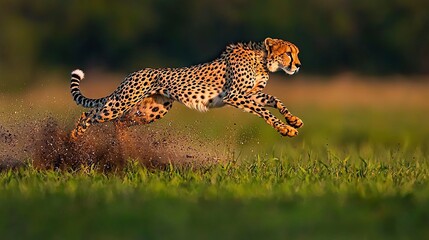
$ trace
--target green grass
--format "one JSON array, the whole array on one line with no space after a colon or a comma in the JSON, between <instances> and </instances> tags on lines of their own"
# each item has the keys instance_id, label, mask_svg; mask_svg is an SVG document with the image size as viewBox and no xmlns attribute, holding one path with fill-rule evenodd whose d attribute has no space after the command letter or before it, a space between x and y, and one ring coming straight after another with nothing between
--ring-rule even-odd
<instances>
[{"instance_id":1,"label":"green grass","mask_svg":"<svg viewBox=\"0 0 429 240\"><path fill-rule=\"evenodd\" d=\"M340 158L331 153L329 159L307 156L302 159L280 158L260 158L238 163L231 162L198 169L170 167L166 170L150 170L132 161L122 172L103 174L88 167L75 172L42 171L30 167L19 170L11 170L0 173L0 216L0 227L3 238L103 238L134 238L163 239L167 238L182 239L190 237L201 239L227 239L248 238L252 239L317 238L423 238L428 237L429 206L428 161L424 156L411 156L401 155L393 160L387 150L384 161L365 159L351 161L350 157Z\"/></svg>"},{"instance_id":2,"label":"green grass","mask_svg":"<svg viewBox=\"0 0 429 240\"><path fill-rule=\"evenodd\" d=\"M203 140L195 143L206 143L208 148L215 146L232 149L234 153L230 160L209 166L183 167L173 163L164 170L146 168L131 160L124 169L109 173L101 173L90 166L74 171L39 170L30 165L20 169L0 172L0 239L7 239L79 239L83 238L100 239L136 238L151 239L288 239L429 239L429 130L427 110L408 110L330 109L319 109L302 108L302 112L295 111L306 123L298 137L293 139L283 138L259 119L235 110L216 110L206 114L197 113L180 107L152 127L185 134L192 132L191 137ZM74 118L67 115L59 120L62 125L70 126ZM224 138L224 145L214 145Z\"/></svg>"}]
</instances>

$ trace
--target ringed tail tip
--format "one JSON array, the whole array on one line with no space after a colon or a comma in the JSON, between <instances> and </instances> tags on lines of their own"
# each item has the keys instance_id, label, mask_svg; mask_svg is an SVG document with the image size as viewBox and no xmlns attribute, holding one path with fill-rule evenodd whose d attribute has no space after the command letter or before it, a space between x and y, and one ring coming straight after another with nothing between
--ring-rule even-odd
<instances>
[{"instance_id":1,"label":"ringed tail tip","mask_svg":"<svg viewBox=\"0 0 429 240\"><path fill-rule=\"evenodd\" d=\"M78 69L75 70L70 74L74 75L78 75L80 79L83 79L84 77L84 72L82 70Z\"/></svg>"}]
</instances>

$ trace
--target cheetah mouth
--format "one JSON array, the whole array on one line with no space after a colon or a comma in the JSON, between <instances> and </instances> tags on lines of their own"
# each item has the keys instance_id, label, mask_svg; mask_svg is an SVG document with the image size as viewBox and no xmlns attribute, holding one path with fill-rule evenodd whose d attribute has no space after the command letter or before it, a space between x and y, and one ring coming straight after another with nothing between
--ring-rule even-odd
<instances>
[{"instance_id":1,"label":"cheetah mouth","mask_svg":"<svg viewBox=\"0 0 429 240\"><path fill-rule=\"evenodd\" d=\"M298 72L299 70L299 68L297 68L293 71L292 72L291 68L287 68L287 67L281 69L289 75L292 75Z\"/></svg>"}]
</instances>

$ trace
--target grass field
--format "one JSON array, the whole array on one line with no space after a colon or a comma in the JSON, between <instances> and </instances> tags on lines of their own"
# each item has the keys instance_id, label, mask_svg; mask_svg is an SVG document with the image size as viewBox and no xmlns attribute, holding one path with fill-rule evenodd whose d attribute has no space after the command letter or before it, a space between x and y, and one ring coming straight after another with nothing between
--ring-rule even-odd
<instances>
[{"instance_id":1,"label":"grass field","mask_svg":"<svg viewBox=\"0 0 429 240\"><path fill-rule=\"evenodd\" d=\"M0 162L0 239L40 238L73 239L89 238L102 239L134 238L153 239L358 239L429 239L429 123L428 84L420 82L366 83L344 80L325 83L304 79L285 85L273 80L270 91L285 101L291 111L303 119L305 124L298 137L291 139L281 137L260 119L232 108L214 110L204 114L189 110L177 104L163 120L154 124L130 129L130 138L120 151L109 124L99 126L90 131L84 143L96 141L76 152L68 150L67 154L79 155L79 160L73 170L67 169L67 161L63 162L62 170L53 169L52 160L57 151L64 153L62 138L72 127L81 109L74 106L67 92L67 86L36 90L17 96L0 96ZM105 152L115 152L113 157ZM90 164L82 164L86 159Z\"/></svg>"}]
</instances>

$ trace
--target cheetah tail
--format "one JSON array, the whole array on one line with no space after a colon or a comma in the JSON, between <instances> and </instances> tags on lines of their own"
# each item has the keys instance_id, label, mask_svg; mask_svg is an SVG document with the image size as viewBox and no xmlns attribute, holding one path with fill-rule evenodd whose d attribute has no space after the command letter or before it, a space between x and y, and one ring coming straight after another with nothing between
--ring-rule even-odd
<instances>
[{"instance_id":1,"label":"cheetah tail","mask_svg":"<svg viewBox=\"0 0 429 240\"><path fill-rule=\"evenodd\" d=\"M80 81L84 79L84 74L82 70L76 69L71 74L71 83L70 87L72 96L74 100L77 104L87 108L93 108L102 105L104 98L95 99L91 99L84 96L82 94L80 90Z\"/></svg>"}]
</instances>

